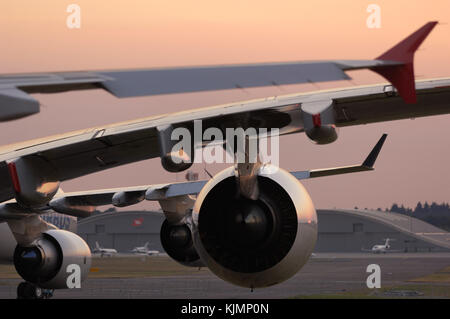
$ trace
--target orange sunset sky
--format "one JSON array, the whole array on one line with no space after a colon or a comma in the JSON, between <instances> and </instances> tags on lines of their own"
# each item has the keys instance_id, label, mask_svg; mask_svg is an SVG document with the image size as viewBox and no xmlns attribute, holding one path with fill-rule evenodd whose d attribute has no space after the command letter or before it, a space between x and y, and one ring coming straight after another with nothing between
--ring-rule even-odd
<instances>
[{"instance_id":1,"label":"orange sunset sky","mask_svg":"<svg viewBox=\"0 0 450 319\"><path fill-rule=\"evenodd\" d=\"M440 22L416 53L415 62L416 78L450 77L450 0L387 0L253 1L210 1L64 0L16 1L0 1L1 73L130 68L325 59L368 59L376 57L427 22L436 20ZM355 164L364 158L383 132L389 135L374 172L324 178L304 182L317 208L336 207L386 207L395 202L413 206L419 201L450 201L450 115L390 122L341 129L338 141L330 145L318 146L311 143L303 133L281 137L280 164L286 169L297 170ZM330 88L385 82L381 77L368 71L349 72L352 81L237 90L118 99L101 90L47 95L33 95L42 102L40 114L28 118L0 124L0 144L7 144L33 138L151 115L261 97ZM63 183L62 187L66 191L147 184L181 180L183 175L164 172L158 158L106 171ZM69 29L66 24L68 5L74 3L81 7L81 29ZM365 10L371 3L381 7L381 28L369 29L365 22L370 14ZM215 173L225 166L214 165L207 168ZM193 169L202 173L203 165L195 164Z\"/></svg>"}]
</instances>

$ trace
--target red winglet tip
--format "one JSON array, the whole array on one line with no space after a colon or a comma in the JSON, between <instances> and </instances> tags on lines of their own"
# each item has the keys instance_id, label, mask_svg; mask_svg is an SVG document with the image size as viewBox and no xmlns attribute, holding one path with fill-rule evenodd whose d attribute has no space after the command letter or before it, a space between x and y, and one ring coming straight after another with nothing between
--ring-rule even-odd
<instances>
[{"instance_id":1,"label":"red winglet tip","mask_svg":"<svg viewBox=\"0 0 450 319\"><path fill-rule=\"evenodd\" d=\"M417 102L414 77L413 65L411 62L407 64L403 65L392 66L384 68L375 69L375 71L381 75L389 81L397 90L399 94L403 99L408 104Z\"/></svg>"},{"instance_id":2,"label":"red winglet tip","mask_svg":"<svg viewBox=\"0 0 450 319\"><path fill-rule=\"evenodd\" d=\"M386 66L373 68L373 70L387 79L397 90L399 94L406 103L416 103L417 99L415 89L415 82L413 64L414 53L432 30L438 22L437 21L433 21L426 24L377 58L379 60L384 60L401 62L404 64L400 65Z\"/></svg>"},{"instance_id":3,"label":"red winglet tip","mask_svg":"<svg viewBox=\"0 0 450 319\"><path fill-rule=\"evenodd\" d=\"M437 21L433 21L427 23L416 31L400 42L389 50L382 54L376 59L383 60L388 60L401 62L408 63L412 63L414 53L429 34L437 24Z\"/></svg>"}]
</instances>

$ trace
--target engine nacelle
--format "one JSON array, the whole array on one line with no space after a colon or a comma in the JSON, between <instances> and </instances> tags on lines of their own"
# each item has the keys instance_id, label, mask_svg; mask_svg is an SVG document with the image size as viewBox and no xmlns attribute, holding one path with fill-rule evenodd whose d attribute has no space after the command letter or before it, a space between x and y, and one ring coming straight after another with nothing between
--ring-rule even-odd
<instances>
[{"instance_id":1,"label":"engine nacelle","mask_svg":"<svg viewBox=\"0 0 450 319\"><path fill-rule=\"evenodd\" d=\"M271 165L264 165L258 172L259 197L256 201L236 196L237 192L234 166L226 169L218 174L206 184L198 196L192 214L193 223L192 228L195 247L202 260L211 271L224 280L237 285L250 288L265 287L277 284L289 278L299 271L309 258L314 248L317 237L317 215L309 194L296 178L286 171Z\"/></svg>"},{"instance_id":2,"label":"engine nacelle","mask_svg":"<svg viewBox=\"0 0 450 319\"><path fill-rule=\"evenodd\" d=\"M56 169L47 161L37 156L26 157L20 158L8 163L8 167L17 202L26 207L40 207L48 203L58 191L60 183L57 178Z\"/></svg>"},{"instance_id":3,"label":"engine nacelle","mask_svg":"<svg viewBox=\"0 0 450 319\"><path fill-rule=\"evenodd\" d=\"M185 155L187 153L181 152L178 152L174 153L170 153L161 157L161 164L166 171L171 172L175 172L175 173L183 171L188 169L192 166L193 162L190 158Z\"/></svg>"},{"instance_id":4,"label":"engine nacelle","mask_svg":"<svg viewBox=\"0 0 450 319\"><path fill-rule=\"evenodd\" d=\"M194 246L190 228L185 224L170 224L167 219L163 223L161 228L160 235L161 244L168 255L173 259L184 266L193 267L202 267L204 266Z\"/></svg>"},{"instance_id":5,"label":"engine nacelle","mask_svg":"<svg viewBox=\"0 0 450 319\"><path fill-rule=\"evenodd\" d=\"M338 129L335 124L335 112L333 106L333 101L327 100L322 101L316 101L302 104L302 114L304 130L309 139L318 144L328 144L334 142L338 137Z\"/></svg>"},{"instance_id":6,"label":"engine nacelle","mask_svg":"<svg viewBox=\"0 0 450 319\"><path fill-rule=\"evenodd\" d=\"M309 128L311 129L305 129L305 132L309 139L310 139L317 144L328 144L333 142L337 140L338 136L338 128L334 125L324 125L324 126Z\"/></svg>"},{"instance_id":7,"label":"engine nacelle","mask_svg":"<svg viewBox=\"0 0 450 319\"><path fill-rule=\"evenodd\" d=\"M180 172L185 170L191 167L194 161L194 152L193 143L190 141L186 141L186 144L177 142L176 143L173 139L174 128L170 125L157 127L158 136L158 140L161 163L164 169L170 172Z\"/></svg>"},{"instance_id":8,"label":"engine nacelle","mask_svg":"<svg viewBox=\"0 0 450 319\"><path fill-rule=\"evenodd\" d=\"M24 280L37 285L42 288L57 289L68 288L67 283L68 276L71 275L72 270L68 270L69 265L74 264L80 266L80 280L83 281L87 276L89 272L91 264L91 253L88 245L83 239L74 233L63 230L49 230L42 234L42 237L36 240L32 246L21 246L17 245L14 254L14 264L18 273Z\"/></svg>"},{"instance_id":9,"label":"engine nacelle","mask_svg":"<svg viewBox=\"0 0 450 319\"><path fill-rule=\"evenodd\" d=\"M133 205L139 203L145 199L145 192L143 191L120 191L116 193L115 193L112 198L112 204L117 207L125 207Z\"/></svg>"}]
</instances>

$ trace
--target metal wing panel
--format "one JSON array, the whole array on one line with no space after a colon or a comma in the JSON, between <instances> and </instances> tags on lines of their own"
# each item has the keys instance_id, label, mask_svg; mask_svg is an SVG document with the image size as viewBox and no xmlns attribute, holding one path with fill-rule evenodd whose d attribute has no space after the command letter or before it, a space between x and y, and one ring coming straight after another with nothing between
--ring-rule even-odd
<instances>
[{"instance_id":1,"label":"metal wing panel","mask_svg":"<svg viewBox=\"0 0 450 319\"><path fill-rule=\"evenodd\" d=\"M159 156L159 147L155 136L146 137L141 137L138 133L134 133L122 138L122 142L110 141L106 142L100 138L81 142L73 148L71 144L53 149L48 152L42 152L41 155L50 160L58 170L61 180L66 180L110 168Z\"/></svg>"},{"instance_id":2,"label":"metal wing panel","mask_svg":"<svg viewBox=\"0 0 450 319\"><path fill-rule=\"evenodd\" d=\"M124 97L174 93L243 88L313 82L331 81L349 79L343 71L344 67L330 61L331 62L312 62L257 64L204 67L161 69L126 71L99 72L100 75L108 77L115 80L102 82L101 86L118 97Z\"/></svg>"},{"instance_id":3,"label":"metal wing panel","mask_svg":"<svg viewBox=\"0 0 450 319\"><path fill-rule=\"evenodd\" d=\"M413 61L414 53L436 25L438 21L432 21L427 23L391 49L383 54L375 60L350 60L299 62L247 64L172 68L147 69L110 71L62 72L6 75L0 76L0 90L14 90L7 95L6 100L13 98L17 108L36 107L36 103L30 98L24 98L20 90L29 93L52 93L83 89L102 88L119 97L123 97L190 92L239 88L327 81L350 79L343 71L367 68L382 75L395 86L403 100L409 103L416 103L416 93L414 89L414 80ZM31 114L18 112L15 117L22 117ZM0 95L0 103L6 99Z\"/></svg>"},{"instance_id":4,"label":"metal wing panel","mask_svg":"<svg viewBox=\"0 0 450 319\"><path fill-rule=\"evenodd\" d=\"M73 156L98 152L117 147L120 152L127 146L131 149L138 149L145 146L149 148L147 152L143 151L140 155L147 154L143 159L157 156L156 137L156 126L160 125L191 126L194 120L203 120L207 123L203 128L211 126L223 127L224 123L230 123L229 127L235 127L246 124L244 120L251 119L246 125L252 125L257 128L262 127L278 127L282 129L281 134L285 134L304 129L298 116L302 113L300 107L301 103L325 99L330 99L334 102L338 120L337 124L341 126L354 125L375 121L448 113L450 109L449 97L450 93L450 79L443 79L418 83L418 89L419 101L417 105L405 104L391 90L392 86L386 85L369 86L358 88L332 90L257 100L194 110L156 117L147 118L108 126L91 129L40 140L28 144L24 143L7 147L0 156L0 162L21 156L36 154L43 156L50 160L60 159L65 160Z\"/></svg>"},{"instance_id":5,"label":"metal wing panel","mask_svg":"<svg viewBox=\"0 0 450 319\"><path fill-rule=\"evenodd\" d=\"M204 129L213 125L219 128L245 126L280 128L280 134L287 134L304 130L301 118L301 103L327 99L334 101L338 126L344 126L419 116L450 113L450 78L444 79L417 82L418 104L407 104L397 97L389 84L355 88L332 90L270 98L194 110L148 118L66 134L52 138L42 139L34 143L8 147L10 151L5 150L0 157L0 173L4 170L7 175L5 161L22 156L36 155L44 157L57 168L61 181L129 163L160 156L157 140L156 126L172 124L185 127L192 126L194 120L204 120ZM9 178L0 182L0 198L9 199L12 194Z\"/></svg>"},{"instance_id":6,"label":"metal wing panel","mask_svg":"<svg viewBox=\"0 0 450 319\"><path fill-rule=\"evenodd\" d=\"M103 88L117 97L127 97L218 90L292 84L309 83L350 79L343 71L364 68L388 68L397 62L378 60L342 60L340 61L326 61L270 63L189 67L102 71L82 71L0 75L0 121L23 117L39 112L39 102L27 94L38 93L57 93L71 91Z\"/></svg>"},{"instance_id":7,"label":"metal wing panel","mask_svg":"<svg viewBox=\"0 0 450 319\"><path fill-rule=\"evenodd\" d=\"M227 65L157 68L143 69L103 70L56 72L0 75L0 88L19 88L28 93L55 93L76 90L103 88L109 91L117 97L123 97L214 90L230 89L244 87L252 87L341 80L349 79L344 70L367 68L392 64L392 62L379 60L342 60L336 61L301 61L274 63L262 63Z\"/></svg>"},{"instance_id":8,"label":"metal wing panel","mask_svg":"<svg viewBox=\"0 0 450 319\"><path fill-rule=\"evenodd\" d=\"M351 78L343 71L361 69L387 68L403 63L389 60L326 60L322 61L301 61L274 63L264 63L183 67L140 69L79 71L0 75L0 89L9 88L18 88L27 93L56 93L69 91L102 88L119 97L125 97L205 91L293 84L346 80Z\"/></svg>"},{"instance_id":9,"label":"metal wing panel","mask_svg":"<svg viewBox=\"0 0 450 319\"><path fill-rule=\"evenodd\" d=\"M15 119L34 114L39 112L39 102L31 96L20 90L15 88L0 88L0 122Z\"/></svg>"},{"instance_id":10,"label":"metal wing panel","mask_svg":"<svg viewBox=\"0 0 450 319\"><path fill-rule=\"evenodd\" d=\"M337 118L337 126L341 127L365 124L386 121L405 119L450 113L450 79L446 78L421 82L416 82L417 99L417 103L411 104L406 104L397 94L391 85L379 86L372 94L360 95L359 94L337 97L333 100Z\"/></svg>"}]
</instances>

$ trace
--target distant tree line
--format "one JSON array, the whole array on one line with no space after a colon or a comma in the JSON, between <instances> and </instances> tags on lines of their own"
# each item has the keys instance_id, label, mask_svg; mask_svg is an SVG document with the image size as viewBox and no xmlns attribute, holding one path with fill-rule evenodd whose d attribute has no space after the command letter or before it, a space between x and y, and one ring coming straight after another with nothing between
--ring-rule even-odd
<instances>
[{"instance_id":1,"label":"distant tree line","mask_svg":"<svg viewBox=\"0 0 450 319\"><path fill-rule=\"evenodd\" d=\"M437 227L450 231L450 207L449 203L438 204L434 202L430 204L426 202L423 204L419 201L414 209L410 208L404 207L404 205L399 206L398 204L394 203L389 210L387 207L385 211L389 211L406 215L414 217L429 223ZM377 210L381 210L380 208Z\"/></svg>"}]
</instances>

